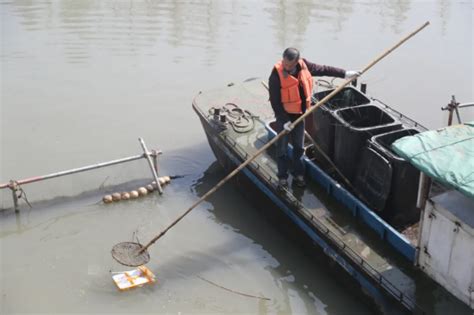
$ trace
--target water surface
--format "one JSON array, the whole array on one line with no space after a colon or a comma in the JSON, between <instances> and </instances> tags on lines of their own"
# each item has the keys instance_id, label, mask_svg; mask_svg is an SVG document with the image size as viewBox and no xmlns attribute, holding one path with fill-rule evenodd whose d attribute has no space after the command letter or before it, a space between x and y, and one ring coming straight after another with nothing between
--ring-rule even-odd
<instances>
[{"instance_id":1,"label":"water surface","mask_svg":"<svg viewBox=\"0 0 474 315\"><path fill-rule=\"evenodd\" d=\"M225 174L216 164L198 120L190 105L194 96L200 91L255 77L266 78L285 47L296 46L310 61L351 69L361 69L386 49L427 20L432 24L369 71L361 80L368 84L369 93L430 128L446 126L447 113L440 110L455 95L459 102L473 101L472 3L468 1L308 1L105 1L91 0L35 1L1 1L1 89L0 182L19 179L141 153L137 138L143 136L149 147L164 150L161 159L162 174L187 174L164 189L166 194L107 206L97 203L103 194L116 190L129 190L149 180L150 174L144 161L24 186L33 210L23 203L20 216L6 210L0 214L0 285L2 313L98 313L113 312L335 314L370 312L368 307L274 227L231 184L224 187L174 228L151 249L150 268L157 273L159 284L125 293L116 292L109 272L123 270L110 256L109 250L117 242L130 240L136 231L141 241L147 241L173 220ZM209 284L199 276L234 290L271 298L267 301L236 295ZM1 208L11 207L11 195L3 190L0 197ZM474 119L473 110L461 113L464 120Z\"/></svg>"}]
</instances>

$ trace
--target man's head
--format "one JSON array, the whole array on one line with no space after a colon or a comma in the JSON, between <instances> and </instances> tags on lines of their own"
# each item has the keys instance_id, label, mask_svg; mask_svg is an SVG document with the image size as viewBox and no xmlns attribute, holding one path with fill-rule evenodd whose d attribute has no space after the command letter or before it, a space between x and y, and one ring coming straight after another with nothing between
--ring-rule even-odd
<instances>
[{"instance_id":1,"label":"man's head","mask_svg":"<svg viewBox=\"0 0 474 315\"><path fill-rule=\"evenodd\" d=\"M297 64L300 57L300 53L298 49L292 47L288 47L283 53L283 59L282 63L284 68L287 72L290 72L294 70Z\"/></svg>"}]
</instances>

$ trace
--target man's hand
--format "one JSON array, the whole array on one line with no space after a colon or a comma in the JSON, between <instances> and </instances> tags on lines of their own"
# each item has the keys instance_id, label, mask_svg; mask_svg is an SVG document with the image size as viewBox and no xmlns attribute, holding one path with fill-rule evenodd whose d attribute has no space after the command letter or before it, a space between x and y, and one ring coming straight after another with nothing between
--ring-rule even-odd
<instances>
[{"instance_id":1,"label":"man's hand","mask_svg":"<svg viewBox=\"0 0 474 315\"><path fill-rule=\"evenodd\" d=\"M292 132L290 131L294 128L291 126L291 121L286 122L283 126L283 128L289 132Z\"/></svg>"},{"instance_id":2,"label":"man's hand","mask_svg":"<svg viewBox=\"0 0 474 315\"><path fill-rule=\"evenodd\" d=\"M345 78L348 79L359 76L361 75L361 71L353 70L349 70L345 72Z\"/></svg>"}]
</instances>

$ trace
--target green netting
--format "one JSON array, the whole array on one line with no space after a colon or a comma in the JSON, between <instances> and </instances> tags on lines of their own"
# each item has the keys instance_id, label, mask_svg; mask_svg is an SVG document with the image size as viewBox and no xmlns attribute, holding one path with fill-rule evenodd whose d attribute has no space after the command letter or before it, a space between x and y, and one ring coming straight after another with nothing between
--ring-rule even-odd
<instances>
[{"instance_id":1,"label":"green netting","mask_svg":"<svg viewBox=\"0 0 474 315\"><path fill-rule=\"evenodd\" d=\"M392 149L399 155L407 160L417 168L432 178L461 192L467 196L474 199L474 122L462 124L425 132L412 136L404 137L396 141L392 145Z\"/></svg>"}]
</instances>

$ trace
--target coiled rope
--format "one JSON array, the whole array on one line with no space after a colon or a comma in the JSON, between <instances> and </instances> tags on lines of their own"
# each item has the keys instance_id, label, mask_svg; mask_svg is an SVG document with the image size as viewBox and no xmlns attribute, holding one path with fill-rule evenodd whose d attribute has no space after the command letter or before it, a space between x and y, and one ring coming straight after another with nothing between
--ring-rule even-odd
<instances>
[{"instance_id":1,"label":"coiled rope","mask_svg":"<svg viewBox=\"0 0 474 315\"><path fill-rule=\"evenodd\" d=\"M220 108L220 115L225 115L228 122L237 133L245 133L254 129L255 124L254 119L259 117L246 110L244 110L234 103L227 103ZM211 116L214 112L215 108L214 107L209 110Z\"/></svg>"}]
</instances>

